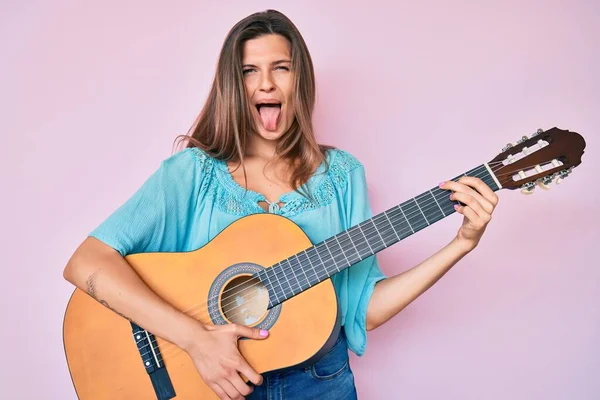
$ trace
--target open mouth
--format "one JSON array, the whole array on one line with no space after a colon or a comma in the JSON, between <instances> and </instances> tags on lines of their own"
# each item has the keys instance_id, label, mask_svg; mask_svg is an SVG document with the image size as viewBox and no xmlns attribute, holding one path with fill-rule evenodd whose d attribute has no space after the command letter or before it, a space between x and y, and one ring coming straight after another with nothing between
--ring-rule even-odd
<instances>
[{"instance_id":1,"label":"open mouth","mask_svg":"<svg viewBox=\"0 0 600 400\"><path fill-rule=\"evenodd\" d=\"M264 107L277 108L281 109L281 103L260 103L256 104L256 107L260 114L261 109Z\"/></svg>"},{"instance_id":2,"label":"open mouth","mask_svg":"<svg viewBox=\"0 0 600 400\"><path fill-rule=\"evenodd\" d=\"M280 118L282 104L275 102L265 102L256 104L256 107L259 114L264 128L270 131L275 131Z\"/></svg>"}]
</instances>

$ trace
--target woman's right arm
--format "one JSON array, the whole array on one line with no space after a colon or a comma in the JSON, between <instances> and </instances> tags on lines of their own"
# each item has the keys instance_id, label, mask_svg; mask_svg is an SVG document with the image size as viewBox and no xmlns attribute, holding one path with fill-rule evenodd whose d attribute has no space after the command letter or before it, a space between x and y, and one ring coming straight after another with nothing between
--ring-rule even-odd
<instances>
[{"instance_id":1,"label":"woman's right arm","mask_svg":"<svg viewBox=\"0 0 600 400\"><path fill-rule=\"evenodd\" d=\"M240 372L256 385L262 384L262 377L251 368L238 351L237 344L238 337L248 337L254 339L265 339L266 332L257 329L236 325L215 326L202 324L197 320L179 311L152 291L142 280L119 252L94 237L88 237L77 249L68 262L63 272L64 278L108 308L156 335L176 345L188 353L205 382L223 399L236 399L249 394L252 389L240 378Z\"/></svg>"}]
</instances>

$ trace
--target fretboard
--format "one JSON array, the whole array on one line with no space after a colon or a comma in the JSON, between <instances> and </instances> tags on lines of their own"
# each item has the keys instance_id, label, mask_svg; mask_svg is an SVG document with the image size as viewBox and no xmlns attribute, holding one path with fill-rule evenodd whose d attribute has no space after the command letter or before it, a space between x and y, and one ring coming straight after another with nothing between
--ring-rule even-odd
<instances>
[{"instance_id":1,"label":"fretboard","mask_svg":"<svg viewBox=\"0 0 600 400\"><path fill-rule=\"evenodd\" d=\"M459 202L449 200L450 191L435 187L415 197L370 218L274 265L258 273L259 279L266 285L270 295L269 309L319 283L337 273L381 251L444 218L456 212L453 206ZM497 184L485 165L480 166L453 179L455 181L464 176L472 176L480 178L495 191L499 189Z\"/></svg>"}]
</instances>

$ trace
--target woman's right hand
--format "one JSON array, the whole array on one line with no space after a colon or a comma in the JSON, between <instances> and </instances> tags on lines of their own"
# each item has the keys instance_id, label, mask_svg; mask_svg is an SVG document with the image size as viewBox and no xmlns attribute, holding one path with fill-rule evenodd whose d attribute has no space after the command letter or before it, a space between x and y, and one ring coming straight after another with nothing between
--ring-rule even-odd
<instances>
[{"instance_id":1,"label":"woman's right hand","mask_svg":"<svg viewBox=\"0 0 600 400\"><path fill-rule=\"evenodd\" d=\"M203 325L192 334L191 341L183 348L190 356L205 383L223 400L234 400L243 399L253 391L252 387L245 383L240 374L256 385L262 384L263 378L247 362L239 351L237 342L240 337L262 340L268 337L268 331L248 327L236 324L226 325Z\"/></svg>"}]
</instances>

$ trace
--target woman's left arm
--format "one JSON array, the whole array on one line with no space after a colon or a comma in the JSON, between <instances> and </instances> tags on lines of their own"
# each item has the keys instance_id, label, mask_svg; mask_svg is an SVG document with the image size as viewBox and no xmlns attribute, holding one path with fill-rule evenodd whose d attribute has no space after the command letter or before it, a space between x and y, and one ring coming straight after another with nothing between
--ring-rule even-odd
<instances>
[{"instance_id":1,"label":"woman's left arm","mask_svg":"<svg viewBox=\"0 0 600 400\"><path fill-rule=\"evenodd\" d=\"M465 206L455 206L457 212L464 216L462 224L455 238L447 245L439 251L418 265L404 272L381 281L376 284L367 309L366 324L367 330L375 329L390 319L433 285L462 258L477 246L492 216L493 211L498 203L498 197L482 180L472 177L461 177L458 182L450 181L440 183L440 188L454 192L449 196L452 200L461 202Z\"/></svg>"}]
</instances>

